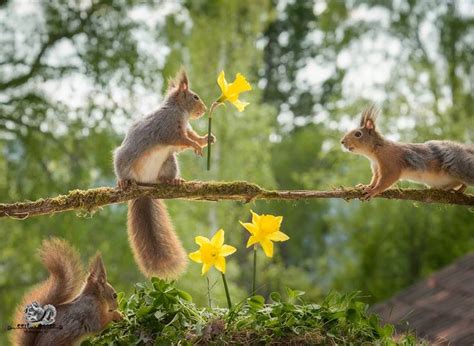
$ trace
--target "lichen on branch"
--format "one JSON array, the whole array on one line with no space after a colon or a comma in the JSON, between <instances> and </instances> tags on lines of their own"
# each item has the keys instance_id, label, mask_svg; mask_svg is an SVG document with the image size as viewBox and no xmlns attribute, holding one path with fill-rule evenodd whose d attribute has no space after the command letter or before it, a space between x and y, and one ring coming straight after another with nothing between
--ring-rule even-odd
<instances>
[{"instance_id":1,"label":"lichen on branch","mask_svg":"<svg viewBox=\"0 0 474 346\"><path fill-rule=\"evenodd\" d=\"M291 200L337 198L347 200L362 198L363 193L362 189L352 188L341 188L329 191L301 190L267 190L255 184L243 181L227 182L206 182L190 181L178 186L174 186L162 184L145 184L133 185L127 190L109 187L104 187L85 190L72 190L68 194L34 201L11 203L0 203L0 217L9 217L23 219L34 216L74 210L81 212L90 213L103 206L121 203L140 197L148 196L153 198L166 199L179 199L213 201L224 200L236 200L247 202L259 199L274 200ZM474 195L456 192L427 189L392 189L384 192L374 198L406 200L427 203L435 203L468 206L474 206Z\"/></svg>"}]
</instances>

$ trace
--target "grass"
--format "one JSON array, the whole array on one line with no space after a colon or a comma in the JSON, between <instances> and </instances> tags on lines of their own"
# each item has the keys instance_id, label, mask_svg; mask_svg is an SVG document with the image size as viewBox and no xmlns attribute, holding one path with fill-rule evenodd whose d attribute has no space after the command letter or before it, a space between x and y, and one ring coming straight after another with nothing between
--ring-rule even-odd
<instances>
[{"instance_id":1,"label":"grass","mask_svg":"<svg viewBox=\"0 0 474 346\"><path fill-rule=\"evenodd\" d=\"M86 341L81 345L161 345L178 344L182 345L205 344L270 344L274 345L335 344L368 344L397 345L414 345L419 343L414 336L409 335L395 339L393 326L389 325L382 326L378 317L367 312L367 305L357 300L358 293L346 294L329 293L319 304L304 301L304 292L288 289L284 298L277 293L271 293L267 303L262 296L253 296L236 305L232 309L197 307L189 294L177 288L171 283L153 277L149 284L136 283L135 292L127 299L120 293L120 308L125 320L111 325L99 335Z\"/></svg>"}]
</instances>

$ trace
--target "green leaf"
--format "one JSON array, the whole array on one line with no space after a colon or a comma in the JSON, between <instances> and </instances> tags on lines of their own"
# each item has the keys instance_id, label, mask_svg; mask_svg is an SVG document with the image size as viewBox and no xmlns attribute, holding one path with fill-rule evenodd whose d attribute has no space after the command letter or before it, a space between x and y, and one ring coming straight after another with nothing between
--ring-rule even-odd
<instances>
[{"instance_id":1,"label":"green leaf","mask_svg":"<svg viewBox=\"0 0 474 346\"><path fill-rule=\"evenodd\" d=\"M176 289L177 292L180 297L187 301L192 302L192 296L188 293L182 290Z\"/></svg>"},{"instance_id":2,"label":"green leaf","mask_svg":"<svg viewBox=\"0 0 474 346\"><path fill-rule=\"evenodd\" d=\"M136 313L137 317L141 317L147 314L154 309L153 308L152 306L143 306L139 308Z\"/></svg>"},{"instance_id":3,"label":"green leaf","mask_svg":"<svg viewBox=\"0 0 474 346\"><path fill-rule=\"evenodd\" d=\"M261 309L264 305L265 301L265 299L263 296L259 295L255 295L253 296L248 298L247 301L250 307L255 310Z\"/></svg>"},{"instance_id":4,"label":"green leaf","mask_svg":"<svg viewBox=\"0 0 474 346\"><path fill-rule=\"evenodd\" d=\"M281 295L277 292L273 292L271 293L270 294L270 299L274 302L281 302Z\"/></svg>"}]
</instances>

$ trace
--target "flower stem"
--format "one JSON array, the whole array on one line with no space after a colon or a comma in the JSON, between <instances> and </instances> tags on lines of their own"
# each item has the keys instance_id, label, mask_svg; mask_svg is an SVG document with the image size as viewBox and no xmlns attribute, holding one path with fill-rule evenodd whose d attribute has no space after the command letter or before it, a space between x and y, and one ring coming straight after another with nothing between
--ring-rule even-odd
<instances>
[{"instance_id":1,"label":"flower stem","mask_svg":"<svg viewBox=\"0 0 474 346\"><path fill-rule=\"evenodd\" d=\"M211 136L212 120L212 116L215 109L222 104L222 100L221 102L219 98L217 101L213 102L211 106L209 111L208 122L208 136L207 155L207 168L208 172L210 170L211 156Z\"/></svg>"},{"instance_id":2,"label":"flower stem","mask_svg":"<svg viewBox=\"0 0 474 346\"><path fill-rule=\"evenodd\" d=\"M206 277L207 281L207 287L208 303L209 307L212 308L211 296L210 289L210 284L209 277Z\"/></svg>"},{"instance_id":3,"label":"flower stem","mask_svg":"<svg viewBox=\"0 0 474 346\"><path fill-rule=\"evenodd\" d=\"M228 308L231 309L232 305L231 300L227 283L226 278L224 273L221 273L222 275L223 280L224 284L225 291L228 305Z\"/></svg>"},{"instance_id":4,"label":"flower stem","mask_svg":"<svg viewBox=\"0 0 474 346\"><path fill-rule=\"evenodd\" d=\"M255 244L254 247L253 264L253 280L252 291L252 295L255 295L256 293L256 274L257 256L257 248Z\"/></svg>"},{"instance_id":5,"label":"flower stem","mask_svg":"<svg viewBox=\"0 0 474 346\"><path fill-rule=\"evenodd\" d=\"M208 172L210 170L211 154L211 135L212 119L212 115L210 112L208 120L208 136L207 155L207 168ZM211 110L212 112L212 108L211 106Z\"/></svg>"}]
</instances>

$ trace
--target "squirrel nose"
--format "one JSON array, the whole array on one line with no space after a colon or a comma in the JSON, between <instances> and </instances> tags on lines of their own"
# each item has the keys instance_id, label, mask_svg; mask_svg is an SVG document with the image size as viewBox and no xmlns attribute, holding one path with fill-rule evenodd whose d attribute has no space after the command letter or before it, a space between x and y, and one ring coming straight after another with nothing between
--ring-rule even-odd
<instances>
[{"instance_id":1,"label":"squirrel nose","mask_svg":"<svg viewBox=\"0 0 474 346\"><path fill-rule=\"evenodd\" d=\"M344 139L341 139L340 143L343 144L345 143Z\"/></svg>"}]
</instances>

